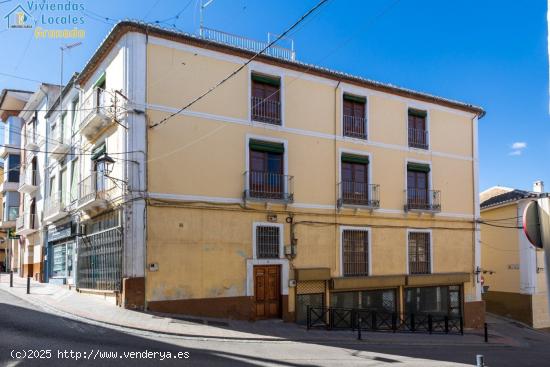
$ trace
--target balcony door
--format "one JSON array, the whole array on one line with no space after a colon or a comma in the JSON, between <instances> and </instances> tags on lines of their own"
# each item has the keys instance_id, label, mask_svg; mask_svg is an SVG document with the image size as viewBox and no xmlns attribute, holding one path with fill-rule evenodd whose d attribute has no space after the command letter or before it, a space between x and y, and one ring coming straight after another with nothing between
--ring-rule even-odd
<instances>
[{"instance_id":1,"label":"balcony door","mask_svg":"<svg viewBox=\"0 0 550 367\"><path fill-rule=\"evenodd\" d=\"M344 95L343 101L344 129L344 136L359 138L363 139L366 138L366 125L365 121L366 103L366 99L362 97L357 97L349 95Z\"/></svg>"},{"instance_id":2,"label":"balcony door","mask_svg":"<svg viewBox=\"0 0 550 367\"><path fill-rule=\"evenodd\" d=\"M425 206L429 204L429 198L428 194L429 184L429 176L428 178L429 171L423 170L408 169L407 176L407 198L409 206Z\"/></svg>"},{"instance_id":3,"label":"balcony door","mask_svg":"<svg viewBox=\"0 0 550 367\"><path fill-rule=\"evenodd\" d=\"M285 192L284 169L284 153L280 150L282 146L279 148L274 144L251 143L252 147L250 149L249 156L250 160L249 187L251 196L256 197L278 199L282 198Z\"/></svg>"},{"instance_id":4,"label":"balcony door","mask_svg":"<svg viewBox=\"0 0 550 367\"><path fill-rule=\"evenodd\" d=\"M354 162L343 157L342 162L342 194L345 203L351 204L355 203L359 204L368 201L368 166L366 163Z\"/></svg>"},{"instance_id":5,"label":"balcony door","mask_svg":"<svg viewBox=\"0 0 550 367\"><path fill-rule=\"evenodd\" d=\"M275 124L281 124L280 84L280 80L278 78L252 74L252 87L251 114L253 120Z\"/></svg>"}]
</instances>

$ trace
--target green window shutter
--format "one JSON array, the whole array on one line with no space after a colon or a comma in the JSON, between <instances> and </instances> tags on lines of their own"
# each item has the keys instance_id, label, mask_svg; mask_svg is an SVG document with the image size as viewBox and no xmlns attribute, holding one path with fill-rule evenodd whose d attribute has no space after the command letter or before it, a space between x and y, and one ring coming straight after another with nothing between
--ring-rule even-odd
<instances>
[{"instance_id":1,"label":"green window shutter","mask_svg":"<svg viewBox=\"0 0 550 367\"><path fill-rule=\"evenodd\" d=\"M350 154L342 154L341 161L347 163L369 164L369 158L366 156L362 156Z\"/></svg>"},{"instance_id":2,"label":"green window shutter","mask_svg":"<svg viewBox=\"0 0 550 367\"><path fill-rule=\"evenodd\" d=\"M95 160L102 156L102 155L106 153L106 146L107 145L103 144L102 145L94 149L92 153L91 160Z\"/></svg>"},{"instance_id":3,"label":"green window shutter","mask_svg":"<svg viewBox=\"0 0 550 367\"><path fill-rule=\"evenodd\" d=\"M415 109L409 108L408 110L408 114L414 116L421 117L425 117L427 116L427 112L422 110Z\"/></svg>"},{"instance_id":4,"label":"green window shutter","mask_svg":"<svg viewBox=\"0 0 550 367\"><path fill-rule=\"evenodd\" d=\"M96 82L93 85L94 88L99 86L103 83L105 82L106 78L106 74L107 73L103 72Z\"/></svg>"},{"instance_id":5,"label":"green window shutter","mask_svg":"<svg viewBox=\"0 0 550 367\"><path fill-rule=\"evenodd\" d=\"M430 166L426 164L414 163L411 162L407 164L407 170L411 171L424 172L426 173L430 172Z\"/></svg>"},{"instance_id":6,"label":"green window shutter","mask_svg":"<svg viewBox=\"0 0 550 367\"><path fill-rule=\"evenodd\" d=\"M280 85L280 78L276 77L267 76L256 74L252 74L251 78L253 79L251 80L261 83L271 85L277 87L281 86Z\"/></svg>"},{"instance_id":7,"label":"green window shutter","mask_svg":"<svg viewBox=\"0 0 550 367\"><path fill-rule=\"evenodd\" d=\"M256 140L250 140L249 144L249 148L252 150L265 152L276 153L284 153L284 145L280 143L269 142Z\"/></svg>"},{"instance_id":8,"label":"green window shutter","mask_svg":"<svg viewBox=\"0 0 550 367\"><path fill-rule=\"evenodd\" d=\"M366 98L364 97L357 96L348 94L344 94L343 97L344 100L347 100L353 102L366 104Z\"/></svg>"}]
</instances>

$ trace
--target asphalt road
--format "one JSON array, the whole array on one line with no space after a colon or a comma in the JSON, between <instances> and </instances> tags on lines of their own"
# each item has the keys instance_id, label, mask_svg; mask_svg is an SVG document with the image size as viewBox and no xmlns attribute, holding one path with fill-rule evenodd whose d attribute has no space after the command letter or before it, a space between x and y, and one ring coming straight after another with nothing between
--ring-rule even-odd
<instances>
[{"instance_id":1,"label":"asphalt road","mask_svg":"<svg viewBox=\"0 0 550 367\"><path fill-rule=\"evenodd\" d=\"M0 291L0 366L24 366L28 365L51 366L155 366L159 365L220 366L256 366L260 365L285 366L390 366L394 365L409 366L452 366L454 362L473 364L477 353L485 355L488 366L550 366L550 335L522 328L509 323L504 323L494 326L511 333L519 340L521 345L517 347L427 346L375 345L358 343L346 344L330 342L324 344L299 342L249 342L237 341L193 340L150 333L104 327L70 319L51 314L5 292Z\"/></svg>"}]
</instances>

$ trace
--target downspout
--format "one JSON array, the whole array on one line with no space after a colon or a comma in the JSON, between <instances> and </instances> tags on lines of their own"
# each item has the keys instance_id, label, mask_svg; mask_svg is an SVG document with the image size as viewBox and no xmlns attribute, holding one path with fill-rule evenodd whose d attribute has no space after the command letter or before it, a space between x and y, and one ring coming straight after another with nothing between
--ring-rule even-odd
<instances>
[{"instance_id":1,"label":"downspout","mask_svg":"<svg viewBox=\"0 0 550 367\"><path fill-rule=\"evenodd\" d=\"M481 257L480 240L480 232L479 223L480 215L479 198L478 175L478 166L479 162L478 153L478 120L479 114L476 114L472 119L472 158L473 166L472 164L473 174L473 206L474 212L473 231L472 235L473 239L473 264L474 268L473 275L475 291L475 301L481 301L480 274L481 270L480 255Z\"/></svg>"},{"instance_id":2,"label":"downspout","mask_svg":"<svg viewBox=\"0 0 550 367\"><path fill-rule=\"evenodd\" d=\"M338 172L338 159L337 142L338 127L339 117L338 109L339 103L339 88L341 81L339 80L335 88L335 94L334 127L334 137L333 141L334 151L334 163L335 185L334 206L335 204L334 213L334 237L335 241L334 244L336 248L336 255L334 258L334 269L336 270L339 262L338 259L340 253L339 248L339 237L338 216L338 201L339 197ZM329 300L327 298L327 303Z\"/></svg>"},{"instance_id":3,"label":"downspout","mask_svg":"<svg viewBox=\"0 0 550 367\"><path fill-rule=\"evenodd\" d=\"M148 63L148 43L149 39L148 28L146 25L145 38L145 74L144 79L145 95L144 93L145 101L145 111L144 118L145 127L144 131L145 137L145 148L144 146L145 153L143 159L144 188L143 186L144 197L143 222L144 256L143 263L144 269L144 310L148 310L147 297L147 263L148 237L147 222L148 200L148 166L147 162L148 156L147 154L148 150L149 125L148 116Z\"/></svg>"}]
</instances>

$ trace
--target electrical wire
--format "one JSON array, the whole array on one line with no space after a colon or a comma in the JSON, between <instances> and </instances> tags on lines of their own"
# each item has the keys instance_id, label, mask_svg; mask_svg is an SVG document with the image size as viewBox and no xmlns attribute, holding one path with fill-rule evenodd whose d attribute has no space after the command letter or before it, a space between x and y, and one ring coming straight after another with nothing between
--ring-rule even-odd
<instances>
[{"instance_id":1,"label":"electrical wire","mask_svg":"<svg viewBox=\"0 0 550 367\"><path fill-rule=\"evenodd\" d=\"M276 37L273 41L269 43L261 50L255 54L244 63L215 85L175 112L164 118L160 121L150 126L151 129L164 123L176 115L187 109L204 98L226 82L231 79L236 75L254 60L277 42L284 37L320 7L330 0L321 0L320 2L309 10L299 19L288 28L280 35Z\"/></svg>"},{"instance_id":2,"label":"electrical wire","mask_svg":"<svg viewBox=\"0 0 550 367\"><path fill-rule=\"evenodd\" d=\"M523 229L523 227L519 226L507 226L494 224L481 221L477 222L484 225L486 225L499 228L514 229Z\"/></svg>"}]
</instances>

